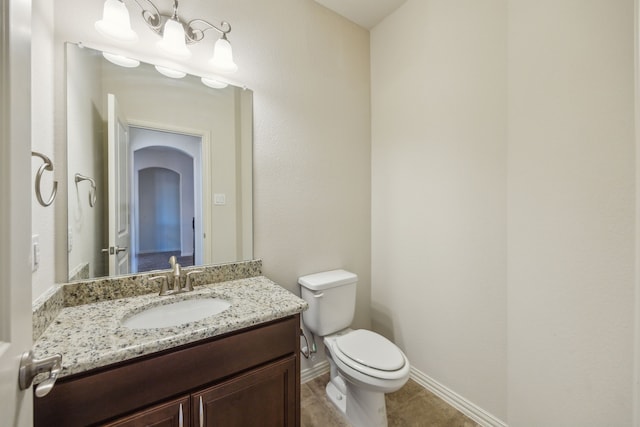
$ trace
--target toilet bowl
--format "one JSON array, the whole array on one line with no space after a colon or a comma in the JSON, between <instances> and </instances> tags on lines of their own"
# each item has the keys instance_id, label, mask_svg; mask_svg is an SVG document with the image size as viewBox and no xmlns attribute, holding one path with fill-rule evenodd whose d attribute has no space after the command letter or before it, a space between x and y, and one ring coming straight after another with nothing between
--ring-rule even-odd
<instances>
[{"instance_id":1,"label":"toilet bowl","mask_svg":"<svg viewBox=\"0 0 640 427\"><path fill-rule=\"evenodd\" d=\"M407 382L410 372L410 363L402 351L393 343L384 337L372 331L361 329L354 330L347 328L352 321L355 308L355 286L358 278L355 274L342 270L335 270L301 277L299 281L302 287L302 296L309 304L309 310L302 315L305 325L315 334L322 337L331 370L329 382L326 387L327 397L343 413L351 424L356 427L387 427L386 407L384 394L398 390Z\"/></svg>"},{"instance_id":2,"label":"toilet bowl","mask_svg":"<svg viewBox=\"0 0 640 427\"><path fill-rule=\"evenodd\" d=\"M386 402L383 394L398 391L409 379L410 365L406 357L399 348L385 338L371 331L365 330L347 330L324 338L325 349L331 369L330 380L325 389L330 401L342 412L353 426L358 427L370 426L383 427L387 425Z\"/></svg>"},{"instance_id":3,"label":"toilet bowl","mask_svg":"<svg viewBox=\"0 0 640 427\"><path fill-rule=\"evenodd\" d=\"M377 333L367 330L360 329L355 331L349 330L342 333L325 337L324 342L326 350L339 371L346 379L357 386L384 393L388 393L396 391L406 383L409 377L410 365L405 355L396 345Z\"/></svg>"}]
</instances>

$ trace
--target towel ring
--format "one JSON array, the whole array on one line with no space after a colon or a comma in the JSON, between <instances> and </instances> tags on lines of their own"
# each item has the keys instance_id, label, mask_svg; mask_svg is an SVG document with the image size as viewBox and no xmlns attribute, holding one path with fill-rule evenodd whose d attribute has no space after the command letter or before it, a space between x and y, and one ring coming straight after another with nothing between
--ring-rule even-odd
<instances>
[{"instance_id":1,"label":"towel ring","mask_svg":"<svg viewBox=\"0 0 640 427\"><path fill-rule=\"evenodd\" d=\"M89 195L89 203L90 207L94 207L96 202L97 197L96 194L96 184L94 179L77 173L75 175L75 179L76 187L79 182L84 181L86 180L90 182L91 187Z\"/></svg>"},{"instance_id":2,"label":"towel ring","mask_svg":"<svg viewBox=\"0 0 640 427\"><path fill-rule=\"evenodd\" d=\"M51 205L56 197L57 191L58 182L54 180L53 183L53 189L48 201L45 202L42 196L41 189L41 181L42 175L45 170L53 172L53 164L49 158L45 155L36 151L32 151L32 156L36 156L42 159L44 163L40 166L36 174L35 183L35 194L38 201L42 206L47 207Z\"/></svg>"}]
</instances>

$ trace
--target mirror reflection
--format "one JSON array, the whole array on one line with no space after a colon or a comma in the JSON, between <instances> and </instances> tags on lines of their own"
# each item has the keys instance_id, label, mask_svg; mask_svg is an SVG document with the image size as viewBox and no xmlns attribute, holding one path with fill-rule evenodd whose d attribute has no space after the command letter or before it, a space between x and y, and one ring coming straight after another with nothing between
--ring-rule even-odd
<instances>
[{"instance_id":1,"label":"mirror reflection","mask_svg":"<svg viewBox=\"0 0 640 427\"><path fill-rule=\"evenodd\" d=\"M143 63L133 68L120 66L106 60L101 52L67 43L67 155L68 177L68 281L169 268L168 257L175 255L182 266L212 264L252 259L252 93L248 90L232 86L216 88L204 85L199 77L188 75L178 80L159 73L153 65Z\"/></svg>"}]
</instances>

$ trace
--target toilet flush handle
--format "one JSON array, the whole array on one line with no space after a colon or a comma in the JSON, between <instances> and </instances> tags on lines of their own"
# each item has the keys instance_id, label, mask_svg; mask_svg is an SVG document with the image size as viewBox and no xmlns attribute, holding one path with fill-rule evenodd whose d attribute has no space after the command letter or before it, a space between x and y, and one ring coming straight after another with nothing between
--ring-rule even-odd
<instances>
[{"instance_id":1,"label":"toilet flush handle","mask_svg":"<svg viewBox=\"0 0 640 427\"><path fill-rule=\"evenodd\" d=\"M313 296L315 298L319 298L323 297L324 293L322 292L317 292L319 293L314 293Z\"/></svg>"}]
</instances>

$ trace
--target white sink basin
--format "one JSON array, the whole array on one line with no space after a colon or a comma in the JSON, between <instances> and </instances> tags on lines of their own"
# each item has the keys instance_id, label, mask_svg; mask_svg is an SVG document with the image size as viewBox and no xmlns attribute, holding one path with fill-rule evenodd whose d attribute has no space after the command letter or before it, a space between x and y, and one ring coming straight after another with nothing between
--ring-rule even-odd
<instances>
[{"instance_id":1,"label":"white sink basin","mask_svg":"<svg viewBox=\"0 0 640 427\"><path fill-rule=\"evenodd\" d=\"M231 305L228 301L216 298L200 298L180 301L169 304L151 307L130 317L126 318L122 321L123 326L132 329L145 329L169 327L197 321L223 312L228 309Z\"/></svg>"}]
</instances>

